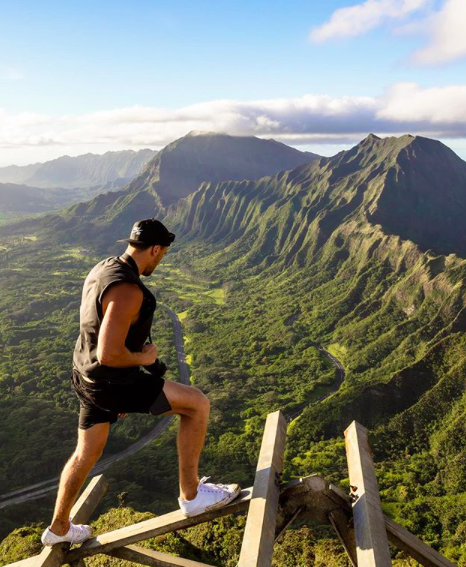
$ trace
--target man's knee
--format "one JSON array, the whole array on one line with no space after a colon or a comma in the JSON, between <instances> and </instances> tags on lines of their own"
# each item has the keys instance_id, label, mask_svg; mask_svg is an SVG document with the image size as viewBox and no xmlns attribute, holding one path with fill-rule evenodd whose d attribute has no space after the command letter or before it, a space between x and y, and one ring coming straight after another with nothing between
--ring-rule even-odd
<instances>
[{"instance_id":1,"label":"man's knee","mask_svg":"<svg viewBox=\"0 0 466 567\"><path fill-rule=\"evenodd\" d=\"M209 415L210 410L210 401L208 397L200 390L196 388L195 388L198 397L196 407L200 413Z\"/></svg>"},{"instance_id":2,"label":"man's knee","mask_svg":"<svg viewBox=\"0 0 466 567\"><path fill-rule=\"evenodd\" d=\"M195 416L195 415L199 416L208 417L210 410L210 402L207 396L200 390L196 387L190 386L190 395L187 401L186 406L186 412L183 412L188 415Z\"/></svg>"},{"instance_id":3,"label":"man's knee","mask_svg":"<svg viewBox=\"0 0 466 567\"><path fill-rule=\"evenodd\" d=\"M171 413L193 416L194 415L199 415L208 416L210 409L210 403L208 398L202 391L195 387L166 381L164 388L165 393L169 402L173 408Z\"/></svg>"}]
</instances>

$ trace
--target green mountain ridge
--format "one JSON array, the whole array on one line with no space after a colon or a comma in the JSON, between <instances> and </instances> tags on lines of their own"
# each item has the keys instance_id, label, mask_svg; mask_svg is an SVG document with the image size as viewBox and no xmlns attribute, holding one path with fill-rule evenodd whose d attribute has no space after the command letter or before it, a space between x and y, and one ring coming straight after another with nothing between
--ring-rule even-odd
<instances>
[{"instance_id":1,"label":"green mountain ridge","mask_svg":"<svg viewBox=\"0 0 466 567\"><path fill-rule=\"evenodd\" d=\"M168 209L166 221L182 233L201 238L223 246L218 258L219 265L253 266L262 262L275 262L281 268L296 264L302 267L344 222L352 220L362 227L367 223L380 226L385 234L393 234L414 242L425 250L431 249L443 253L455 253L466 256L465 228L462 219L466 211L466 163L441 143L418 137L407 136L381 139L371 135L350 150L256 181L209 183L202 184L199 190ZM430 175L433 149L438 152L436 177ZM404 155L411 156L417 152L415 169ZM438 190L441 178L449 189L441 194ZM395 171L402 181L399 187L393 175ZM429 172L427 180L423 173L424 169ZM439 166L446 158L443 170Z\"/></svg>"},{"instance_id":2,"label":"green mountain ridge","mask_svg":"<svg viewBox=\"0 0 466 567\"><path fill-rule=\"evenodd\" d=\"M62 390L55 344L65 353L65 337L75 337L75 328L66 322L76 316L79 284L73 259L61 250L63 239L102 251L116 250L112 242L128 232L131 216L145 208L145 216L158 215L177 236L160 290L178 312L184 312L183 326L193 382L210 396L213 411L201 469L226 482L251 483L265 414L278 409L288 412L308 405L289 427L284 479L316 472L347 488L347 474L341 433L354 418L370 428L382 499L387 512L462 567L466 566L466 449L463 442L466 426L466 273L461 216L466 199L465 163L440 142L412 136L383 138L370 135L349 151L255 180L206 182L176 203L163 207L156 189L146 187L103 196L44 219L35 219L37 241L14 248L15 240L27 224L10 225L8 233L0 228L0 245L11 246L9 269L0 270L0 285L5 285L5 304L14 321L13 328L0 316L0 336L8 346L0 359L0 374L7 369L8 377L0 382L4 411L16 400L9 430L21 432L19 397L29 395L39 402L54 400L62 408L72 407ZM129 489L134 508L158 512L173 509L176 495L175 429L171 429L155 444L112 468L112 491L105 506L115 506L117 492ZM40 296L30 308L17 289L47 290L40 256L44 241L57 248L44 258L57 270L73 270L73 277L56 275L57 289L69 292L60 298ZM344 365L346 378L340 389L323 401L312 403L335 384L334 370L315 348L320 343ZM61 328L34 344L38 313L49 313ZM222 303L198 301L202 294L193 283L205 281L225 294ZM20 276L23 256L35 258L34 273ZM22 524L17 512L6 508L5 523L12 527ZM336 565L341 551L320 560L320 565ZM46 515L25 505L30 522ZM54 360L55 379L43 365L44 357ZM16 457L18 477L27 457L23 452ZM64 435L43 418L48 435ZM401 554L393 559L396 566L407 565ZM40 470L39 462L36 471L28 471L29 483ZM18 333L31 333L20 342ZM25 364L24 355L35 359ZM164 340L171 330L163 328Z\"/></svg>"}]
</instances>

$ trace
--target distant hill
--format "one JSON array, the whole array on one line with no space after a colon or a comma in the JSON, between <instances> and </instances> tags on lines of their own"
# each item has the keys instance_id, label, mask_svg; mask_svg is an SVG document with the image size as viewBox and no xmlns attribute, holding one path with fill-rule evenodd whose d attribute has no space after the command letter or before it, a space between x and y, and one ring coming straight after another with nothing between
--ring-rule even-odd
<instances>
[{"instance_id":1,"label":"distant hill","mask_svg":"<svg viewBox=\"0 0 466 567\"><path fill-rule=\"evenodd\" d=\"M11 183L0 183L0 220L8 220L30 215L55 211L81 199L88 197L88 193L84 190L75 190L73 191L61 189L46 189L24 185Z\"/></svg>"},{"instance_id":2,"label":"distant hill","mask_svg":"<svg viewBox=\"0 0 466 567\"><path fill-rule=\"evenodd\" d=\"M273 140L266 140L250 136L234 136L208 132L192 131L185 136L171 143L164 148L152 159L143 173L132 181L129 189L133 191L150 188L155 190L159 196L163 206L167 206L195 191L203 181L217 182L227 180L259 179L264 176L273 174L279 171L292 169L299 165L313 161L319 157L315 154L300 151Z\"/></svg>"},{"instance_id":3,"label":"distant hill","mask_svg":"<svg viewBox=\"0 0 466 567\"><path fill-rule=\"evenodd\" d=\"M0 182L7 183L19 184L23 184L33 176L34 172L43 165L40 163L36 163L23 166L12 165L8 166L0 167Z\"/></svg>"},{"instance_id":4,"label":"distant hill","mask_svg":"<svg viewBox=\"0 0 466 567\"><path fill-rule=\"evenodd\" d=\"M100 155L89 153L75 157L65 156L43 163L38 163L25 166L10 166L0 168L0 182L22 184L40 188L93 189L94 193L121 187L125 185L141 172L147 163L158 152L148 149L137 151L129 150L110 152Z\"/></svg>"},{"instance_id":5,"label":"distant hill","mask_svg":"<svg viewBox=\"0 0 466 567\"><path fill-rule=\"evenodd\" d=\"M301 164L315 161L319 157L308 152L301 152L278 142L251 137L239 137L222 134L202 133L190 133L160 150L138 177L126 187L117 191L99 194L92 200L77 204L55 215L39 220L34 225L28 224L29 228L45 232L53 231L54 235L61 234L64 240L82 241L100 247L110 240L109 234L127 234L135 219L150 216L162 216L166 214L166 207L185 196L195 192L203 181L231 179L253 179ZM10 232L23 231L23 225L9 225Z\"/></svg>"},{"instance_id":6,"label":"distant hill","mask_svg":"<svg viewBox=\"0 0 466 567\"><path fill-rule=\"evenodd\" d=\"M0 182L0 214L7 215L19 213L33 213L50 211L58 207L60 193L56 191L43 189L10 183L6 184Z\"/></svg>"}]
</instances>

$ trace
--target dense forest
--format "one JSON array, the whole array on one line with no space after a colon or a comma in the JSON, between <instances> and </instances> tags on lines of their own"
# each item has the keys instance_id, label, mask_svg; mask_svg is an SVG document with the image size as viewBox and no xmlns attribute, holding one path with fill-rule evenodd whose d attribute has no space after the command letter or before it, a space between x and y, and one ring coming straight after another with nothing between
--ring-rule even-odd
<instances>
[{"instance_id":1,"label":"dense forest","mask_svg":"<svg viewBox=\"0 0 466 567\"><path fill-rule=\"evenodd\" d=\"M386 216L396 205L395 179L406 181L404 156L415 150L421 172L422 155L439 150L421 141L403 137L389 143L371 137L351 151L254 182L207 183L167 212L163 220L178 236L173 247L149 280L160 301L175 310L181 320L192 382L210 397L212 408L208 435L200 472L218 481L251 485L265 416L278 408L287 413L304 406L303 413L289 424L284 480L317 472L348 490L343 430L354 418L369 427L384 511L460 566L466 566L466 449L464 443L466 341L465 334L466 264L450 226L436 250L434 233L398 234L406 228ZM0 340L5 347L0 356L0 389L3 420L0 471L1 494L58 474L75 444L78 404L69 384L70 359L77 333L80 289L88 269L101 258L114 253L122 214L113 208L102 230L107 246L86 241L81 228L75 246L57 244L44 222L20 238L18 229L0 231ZM124 525L177 507L176 422L158 439L106 472L111 488L96 512L95 529ZM152 546L216 565L234 565L244 520L237 516L146 543ZM40 533L50 519L55 496L1 509L0 521L4 564L38 552ZM348 565L340 545L326 529L296 522L275 551L275 565ZM154 425L149 416L132 415L113 426L107 451L114 453ZM152 336L169 368L169 379L177 379L172 323L163 310L158 309ZM337 370L316 347L321 344L345 366L345 382L322 402L317 399L334 388ZM411 213L437 216L427 192L412 205ZM95 226L97 200L93 206L81 207L82 222ZM457 170L449 169L451 183L463 183L463 165L454 163ZM394 566L417 565L393 549ZM54 227L66 226L66 221L53 217ZM104 565L97 556L88 565ZM397 167L396 178L388 172Z\"/></svg>"}]
</instances>

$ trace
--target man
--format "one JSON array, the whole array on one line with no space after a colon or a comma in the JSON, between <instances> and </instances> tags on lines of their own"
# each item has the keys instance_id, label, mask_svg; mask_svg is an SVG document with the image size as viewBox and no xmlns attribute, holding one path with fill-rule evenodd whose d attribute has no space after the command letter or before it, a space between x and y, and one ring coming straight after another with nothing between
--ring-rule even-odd
<instances>
[{"instance_id":1,"label":"man","mask_svg":"<svg viewBox=\"0 0 466 567\"><path fill-rule=\"evenodd\" d=\"M80 409L77 447L62 471L52 523L43 533L41 539L44 546L66 541L75 543L84 541L92 536L90 526L81 524L72 524L69 515L80 489L105 447L111 423L131 412L180 416L177 444L179 464L180 509L188 516L196 515L208 509L223 507L237 496L241 489L236 483L229 485L206 483L208 477L198 478L198 464L205 437L209 413L209 402L207 397L195 387L181 384L162 378L167 366L158 359L157 345L144 343L148 340L156 304L155 297L140 279L140 275L150 276L161 260L176 236L155 218L135 222L129 239L118 240L129 244L123 256L108 258L98 263L89 273L84 282L80 312L80 332L73 355L72 385L80 401Z\"/></svg>"}]
</instances>

